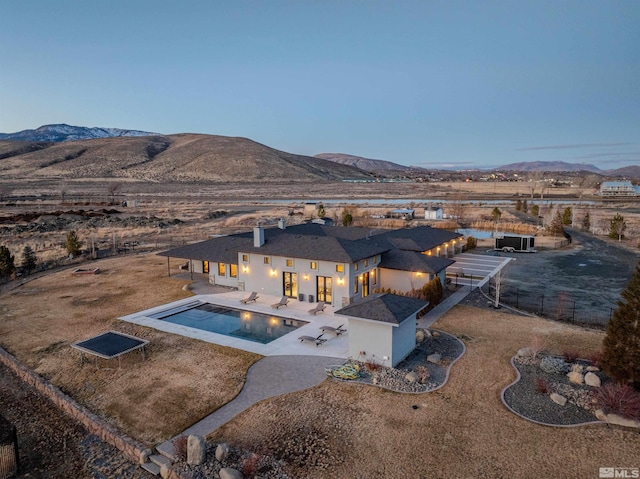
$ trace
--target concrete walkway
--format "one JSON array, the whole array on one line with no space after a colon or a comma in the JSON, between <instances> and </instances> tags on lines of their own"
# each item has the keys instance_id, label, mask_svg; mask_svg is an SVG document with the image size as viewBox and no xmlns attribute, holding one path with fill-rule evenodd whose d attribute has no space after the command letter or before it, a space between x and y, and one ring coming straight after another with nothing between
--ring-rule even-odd
<instances>
[{"instance_id":1,"label":"concrete walkway","mask_svg":"<svg viewBox=\"0 0 640 479\"><path fill-rule=\"evenodd\" d=\"M318 385L327 378L324 368L331 365L344 364L344 359L331 357L315 356L268 356L255 363L248 371L245 385L238 396L208 416L184 431L181 435L195 434L205 436L209 434L254 404L264 399L302 390ZM156 448L164 454L173 457L173 446L170 439Z\"/></svg>"}]
</instances>

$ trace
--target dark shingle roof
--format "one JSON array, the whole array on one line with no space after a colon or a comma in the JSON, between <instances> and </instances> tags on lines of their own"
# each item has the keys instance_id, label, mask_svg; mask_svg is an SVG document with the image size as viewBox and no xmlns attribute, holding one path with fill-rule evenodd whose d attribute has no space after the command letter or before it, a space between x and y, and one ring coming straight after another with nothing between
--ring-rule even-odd
<instances>
[{"instance_id":1,"label":"dark shingle roof","mask_svg":"<svg viewBox=\"0 0 640 479\"><path fill-rule=\"evenodd\" d=\"M387 293L373 296L362 301L342 308L334 313L349 316L399 325L412 315L428 305L428 302L423 301L412 298Z\"/></svg>"},{"instance_id":2,"label":"dark shingle roof","mask_svg":"<svg viewBox=\"0 0 640 479\"><path fill-rule=\"evenodd\" d=\"M388 231L380 235L389 240L400 249L414 251L426 251L445 243L463 236L458 233L426 226L422 226L414 228L407 228Z\"/></svg>"},{"instance_id":3,"label":"dark shingle roof","mask_svg":"<svg viewBox=\"0 0 640 479\"><path fill-rule=\"evenodd\" d=\"M413 251L391 250L383 255L379 266L382 268L405 271L420 272L425 273L436 274L445 269L449 266L455 263L455 261L447 258L441 257L429 256Z\"/></svg>"}]
</instances>

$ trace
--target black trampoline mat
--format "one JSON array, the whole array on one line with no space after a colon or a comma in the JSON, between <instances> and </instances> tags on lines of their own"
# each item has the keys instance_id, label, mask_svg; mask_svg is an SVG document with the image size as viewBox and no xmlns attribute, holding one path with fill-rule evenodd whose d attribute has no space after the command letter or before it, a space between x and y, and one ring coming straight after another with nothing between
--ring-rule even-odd
<instances>
[{"instance_id":1,"label":"black trampoline mat","mask_svg":"<svg viewBox=\"0 0 640 479\"><path fill-rule=\"evenodd\" d=\"M73 347L97 356L109 359L119 356L129 351L143 347L149 341L140 339L120 333L110 331L92 338L73 344Z\"/></svg>"}]
</instances>

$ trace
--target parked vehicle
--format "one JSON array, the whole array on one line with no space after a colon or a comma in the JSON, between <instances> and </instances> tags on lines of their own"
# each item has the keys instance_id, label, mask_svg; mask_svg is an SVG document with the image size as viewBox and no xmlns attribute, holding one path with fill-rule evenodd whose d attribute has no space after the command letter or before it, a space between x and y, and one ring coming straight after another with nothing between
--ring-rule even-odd
<instances>
[{"instance_id":1,"label":"parked vehicle","mask_svg":"<svg viewBox=\"0 0 640 479\"><path fill-rule=\"evenodd\" d=\"M521 252L534 253L538 251L534 247L534 243L535 237L531 235L497 233L494 235L495 241L495 250L506 252Z\"/></svg>"}]
</instances>

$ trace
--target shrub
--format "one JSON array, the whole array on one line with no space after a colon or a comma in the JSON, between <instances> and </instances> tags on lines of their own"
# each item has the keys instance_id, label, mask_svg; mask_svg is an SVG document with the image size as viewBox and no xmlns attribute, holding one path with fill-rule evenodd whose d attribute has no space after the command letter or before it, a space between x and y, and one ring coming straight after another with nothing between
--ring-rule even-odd
<instances>
[{"instance_id":1,"label":"shrub","mask_svg":"<svg viewBox=\"0 0 640 479\"><path fill-rule=\"evenodd\" d=\"M574 349L569 349L564 351L563 352L563 356L566 362L571 363L576 361L580 356L580 352Z\"/></svg>"},{"instance_id":2,"label":"shrub","mask_svg":"<svg viewBox=\"0 0 640 479\"><path fill-rule=\"evenodd\" d=\"M369 372L375 372L380 370L381 369L381 365L373 360L374 359L370 359L365 362L365 369Z\"/></svg>"},{"instance_id":3,"label":"shrub","mask_svg":"<svg viewBox=\"0 0 640 479\"><path fill-rule=\"evenodd\" d=\"M602 363L603 355L602 351L597 351L588 355L586 359L588 360L590 364L597 367L601 367Z\"/></svg>"},{"instance_id":4,"label":"shrub","mask_svg":"<svg viewBox=\"0 0 640 479\"><path fill-rule=\"evenodd\" d=\"M416 367L415 371L417 375L417 381L421 384L425 384L430 376L430 375L429 371L426 366L422 365Z\"/></svg>"},{"instance_id":5,"label":"shrub","mask_svg":"<svg viewBox=\"0 0 640 479\"><path fill-rule=\"evenodd\" d=\"M254 477L258 471L259 454L252 453L242 461L241 470L242 474L246 477Z\"/></svg>"},{"instance_id":6,"label":"shrub","mask_svg":"<svg viewBox=\"0 0 640 479\"><path fill-rule=\"evenodd\" d=\"M616 382L613 382L596 389L593 392L594 398L599 407L606 413L614 413L626 418L635 419L640 419L640 392L636 391L628 385Z\"/></svg>"},{"instance_id":7,"label":"shrub","mask_svg":"<svg viewBox=\"0 0 640 479\"><path fill-rule=\"evenodd\" d=\"M173 440L173 446L176 458L180 461L186 460L187 456L187 448L188 436L182 435Z\"/></svg>"},{"instance_id":8,"label":"shrub","mask_svg":"<svg viewBox=\"0 0 640 479\"><path fill-rule=\"evenodd\" d=\"M476 248L477 246L477 240L475 237L471 236L470 236L467 238L466 247L467 250L472 250Z\"/></svg>"},{"instance_id":9,"label":"shrub","mask_svg":"<svg viewBox=\"0 0 640 479\"><path fill-rule=\"evenodd\" d=\"M563 358L559 358L551 356L545 356L541 361L540 366L543 371L550 374L564 374L569 371L569 366Z\"/></svg>"},{"instance_id":10,"label":"shrub","mask_svg":"<svg viewBox=\"0 0 640 479\"><path fill-rule=\"evenodd\" d=\"M531 354L532 359L536 359L541 352L546 349L546 344L545 340L542 336L538 335L534 335L531 340L529 347Z\"/></svg>"},{"instance_id":11,"label":"shrub","mask_svg":"<svg viewBox=\"0 0 640 479\"><path fill-rule=\"evenodd\" d=\"M543 394L549 394L550 392L550 388L549 384L544 378L538 377L535 380L535 388L538 393Z\"/></svg>"}]
</instances>

